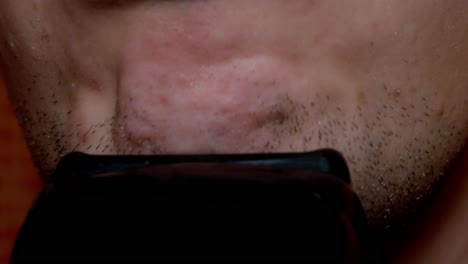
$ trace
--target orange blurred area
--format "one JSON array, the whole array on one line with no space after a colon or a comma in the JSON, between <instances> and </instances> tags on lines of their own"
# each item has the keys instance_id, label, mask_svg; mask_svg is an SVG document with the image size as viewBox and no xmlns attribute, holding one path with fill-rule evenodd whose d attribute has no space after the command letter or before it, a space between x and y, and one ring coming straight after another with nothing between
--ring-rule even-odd
<instances>
[{"instance_id":1,"label":"orange blurred area","mask_svg":"<svg viewBox=\"0 0 468 264\"><path fill-rule=\"evenodd\" d=\"M14 114L13 109L9 103L3 80L0 75L0 263L8 263L14 242L20 227L28 211L41 188L41 180L32 162L31 156L28 150L20 128Z\"/></svg>"}]
</instances>

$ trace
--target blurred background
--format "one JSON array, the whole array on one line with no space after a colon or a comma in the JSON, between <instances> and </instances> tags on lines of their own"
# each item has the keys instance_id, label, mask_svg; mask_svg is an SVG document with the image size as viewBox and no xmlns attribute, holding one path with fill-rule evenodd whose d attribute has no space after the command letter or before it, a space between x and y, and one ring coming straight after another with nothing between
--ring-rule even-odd
<instances>
[{"instance_id":1,"label":"blurred background","mask_svg":"<svg viewBox=\"0 0 468 264\"><path fill-rule=\"evenodd\" d=\"M41 188L42 182L34 166L21 131L15 118L12 106L8 103L8 98L2 76L0 76L0 263L8 263L12 248L17 234L28 211Z\"/></svg>"}]
</instances>

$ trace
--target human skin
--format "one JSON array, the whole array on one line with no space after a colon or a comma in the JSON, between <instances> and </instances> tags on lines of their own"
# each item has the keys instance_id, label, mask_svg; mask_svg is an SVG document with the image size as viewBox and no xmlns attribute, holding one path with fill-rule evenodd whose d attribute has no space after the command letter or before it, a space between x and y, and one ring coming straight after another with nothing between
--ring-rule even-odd
<instances>
[{"instance_id":1,"label":"human skin","mask_svg":"<svg viewBox=\"0 0 468 264\"><path fill-rule=\"evenodd\" d=\"M397 238L394 247L392 263L419 263L423 264L438 263L467 263L468 259L468 153L466 150L457 159L455 165L449 170L446 182L441 189L432 199L432 203L419 213L411 222L401 236Z\"/></svg>"},{"instance_id":2,"label":"human skin","mask_svg":"<svg viewBox=\"0 0 468 264\"><path fill-rule=\"evenodd\" d=\"M301 0L201 0L197 1L105 0L1 0L0 5L0 56L9 92L37 165L45 177L49 175L61 157L72 150L93 154L140 154L292 152L309 151L327 147L339 150L347 160L352 174L353 187L361 198L371 223L377 226L388 226L415 208L431 191L468 139L468 6L467 0L323 1Z\"/></svg>"}]
</instances>

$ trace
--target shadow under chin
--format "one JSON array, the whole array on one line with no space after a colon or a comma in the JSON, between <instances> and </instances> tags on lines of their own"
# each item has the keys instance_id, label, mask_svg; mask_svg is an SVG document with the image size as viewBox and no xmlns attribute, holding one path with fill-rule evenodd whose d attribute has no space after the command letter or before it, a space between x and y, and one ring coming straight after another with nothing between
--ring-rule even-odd
<instances>
[{"instance_id":1,"label":"shadow under chin","mask_svg":"<svg viewBox=\"0 0 468 264\"><path fill-rule=\"evenodd\" d=\"M392 219L390 224L383 225L379 223L371 223L370 228L372 252L375 259L386 260L391 264L396 259L405 261L405 257L414 258L418 254L426 254L428 249L425 246L434 242L435 235L442 225L446 225L448 218L452 211L461 201L460 196L466 195L466 191L468 171L468 144L464 144L466 145L449 164L444 171L444 176L439 178L433 185L432 190L424 196L403 215L401 217Z\"/></svg>"}]
</instances>

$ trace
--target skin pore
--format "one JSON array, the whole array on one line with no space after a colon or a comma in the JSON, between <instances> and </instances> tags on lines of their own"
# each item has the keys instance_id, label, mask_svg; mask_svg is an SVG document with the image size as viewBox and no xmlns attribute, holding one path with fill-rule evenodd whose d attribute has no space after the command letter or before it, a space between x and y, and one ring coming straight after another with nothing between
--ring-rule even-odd
<instances>
[{"instance_id":1,"label":"skin pore","mask_svg":"<svg viewBox=\"0 0 468 264\"><path fill-rule=\"evenodd\" d=\"M8 88L33 155L44 176L49 175L61 157L72 150L95 154L224 153L282 152L309 151L324 147L336 149L343 153L351 169L353 186L361 199L372 224L385 228L412 210L429 195L448 165L462 149L468 138L468 15L468 6L464 0L373 1L369 0L338 1L284 0L207 0L189 1L33 0L27 1L5 0L0 2L0 55Z\"/></svg>"}]
</instances>

